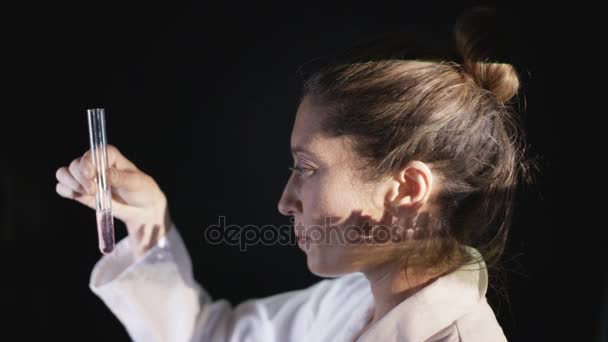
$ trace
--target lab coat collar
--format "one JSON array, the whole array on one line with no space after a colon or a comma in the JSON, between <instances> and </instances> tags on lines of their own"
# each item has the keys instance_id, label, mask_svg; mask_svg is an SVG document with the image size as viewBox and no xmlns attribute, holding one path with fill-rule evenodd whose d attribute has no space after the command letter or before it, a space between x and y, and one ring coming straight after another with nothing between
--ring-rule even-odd
<instances>
[{"instance_id":1,"label":"lab coat collar","mask_svg":"<svg viewBox=\"0 0 608 342\"><path fill-rule=\"evenodd\" d=\"M467 249L478 262L467 265L439 278L395 307L366 331L357 341L423 341L445 328L449 326L459 318L472 310L474 306L484 299L488 284L488 275L485 263L476 249L467 246Z\"/></svg>"}]
</instances>

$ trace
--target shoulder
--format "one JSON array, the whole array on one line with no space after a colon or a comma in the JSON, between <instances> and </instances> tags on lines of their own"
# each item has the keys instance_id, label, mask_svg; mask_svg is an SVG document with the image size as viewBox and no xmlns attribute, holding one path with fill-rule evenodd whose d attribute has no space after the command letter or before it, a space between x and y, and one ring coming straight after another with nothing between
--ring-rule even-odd
<instances>
[{"instance_id":1,"label":"shoulder","mask_svg":"<svg viewBox=\"0 0 608 342\"><path fill-rule=\"evenodd\" d=\"M507 339L492 310L484 298L475 308L465 315L456 320L451 324L428 338L427 341L432 342L484 342L488 341L497 342L505 342Z\"/></svg>"},{"instance_id":2,"label":"shoulder","mask_svg":"<svg viewBox=\"0 0 608 342\"><path fill-rule=\"evenodd\" d=\"M455 323L461 341L465 342L482 341L507 341L503 331L492 309L484 297L470 312L458 319Z\"/></svg>"}]
</instances>

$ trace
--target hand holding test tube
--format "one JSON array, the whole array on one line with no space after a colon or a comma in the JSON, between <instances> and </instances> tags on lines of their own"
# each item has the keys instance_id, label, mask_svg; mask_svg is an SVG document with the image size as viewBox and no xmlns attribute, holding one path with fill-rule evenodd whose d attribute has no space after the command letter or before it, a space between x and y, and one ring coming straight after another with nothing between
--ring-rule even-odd
<instances>
[{"instance_id":1,"label":"hand holding test tube","mask_svg":"<svg viewBox=\"0 0 608 342\"><path fill-rule=\"evenodd\" d=\"M97 215L99 248L103 254L110 253L114 246L114 217L125 223L129 236L132 241L132 251L135 257L139 257L155 245L158 240L165 235L172 224L168 208L167 198L154 179L142 171L115 146L106 143L105 120L102 109L92 109L87 112L89 123L90 147L83 155L72 160L69 165L60 167L56 172L57 183L56 191L61 197L73 200L95 210Z\"/></svg>"},{"instance_id":2,"label":"hand holding test tube","mask_svg":"<svg viewBox=\"0 0 608 342\"><path fill-rule=\"evenodd\" d=\"M91 157L96 170L95 184L96 188L96 209L99 249L103 254L107 254L113 251L115 242L114 233L114 227L112 211L112 197L111 188L108 181L108 168L107 145L105 122L105 112L103 108L87 109Z\"/></svg>"}]
</instances>

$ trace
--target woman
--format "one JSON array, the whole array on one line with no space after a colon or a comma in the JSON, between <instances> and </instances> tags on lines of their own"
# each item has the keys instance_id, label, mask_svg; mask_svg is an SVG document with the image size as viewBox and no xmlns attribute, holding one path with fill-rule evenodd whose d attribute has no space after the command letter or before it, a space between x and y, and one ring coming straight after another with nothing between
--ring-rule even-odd
<instances>
[{"instance_id":1,"label":"woman","mask_svg":"<svg viewBox=\"0 0 608 342\"><path fill-rule=\"evenodd\" d=\"M193 280L190 259L179 234L170 217L166 198L155 182L111 145L109 153L114 215L128 227L129 237L120 242L113 253L104 256L93 269L90 286L125 326L133 340L144 341L505 341L505 336L485 298L488 281L486 265L498 258L504 246L513 193L519 178L527 169L521 134L508 104L520 87L517 75L512 65L486 62L479 20L486 13L474 12L457 23L455 32L459 55L450 59L428 54L414 56L396 48L389 54L373 45L366 46L365 54L347 54L348 60L338 58L307 77L291 136L291 146L295 164L277 207L282 214L295 218L295 231L311 272L327 278L310 287L261 299L251 299L233 308L226 300L214 300ZM57 193L94 209L94 172L88 152L57 171Z\"/></svg>"}]
</instances>

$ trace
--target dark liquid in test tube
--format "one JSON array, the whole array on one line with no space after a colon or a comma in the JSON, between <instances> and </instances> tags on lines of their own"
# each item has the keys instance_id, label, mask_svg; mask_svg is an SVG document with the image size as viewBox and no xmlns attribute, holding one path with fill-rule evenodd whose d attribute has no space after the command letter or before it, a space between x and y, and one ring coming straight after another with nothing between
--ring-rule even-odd
<instances>
[{"instance_id":1,"label":"dark liquid in test tube","mask_svg":"<svg viewBox=\"0 0 608 342\"><path fill-rule=\"evenodd\" d=\"M115 243L114 236L114 226L112 213L109 211L98 211L97 214L98 236L99 246L100 251L105 254L112 252L114 248Z\"/></svg>"}]
</instances>

